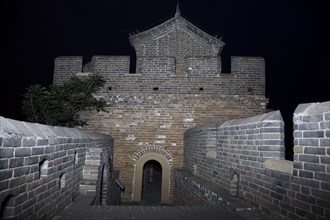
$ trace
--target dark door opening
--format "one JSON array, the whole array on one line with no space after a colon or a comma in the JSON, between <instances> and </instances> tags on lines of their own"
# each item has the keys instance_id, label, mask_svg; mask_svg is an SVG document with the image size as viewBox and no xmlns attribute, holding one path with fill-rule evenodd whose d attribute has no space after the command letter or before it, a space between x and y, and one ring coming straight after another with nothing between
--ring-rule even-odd
<instances>
[{"instance_id":1,"label":"dark door opening","mask_svg":"<svg viewBox=\"0 0 330 220\"><path fill-rule=\"evenodd\" d=\"M144 205L160 205L161 201L161 196L162 168L160 164L160 163L154 160L149 160L144 164L143 169L143 182L142 189L141 204Z\"/></svg>"}]
</instances>

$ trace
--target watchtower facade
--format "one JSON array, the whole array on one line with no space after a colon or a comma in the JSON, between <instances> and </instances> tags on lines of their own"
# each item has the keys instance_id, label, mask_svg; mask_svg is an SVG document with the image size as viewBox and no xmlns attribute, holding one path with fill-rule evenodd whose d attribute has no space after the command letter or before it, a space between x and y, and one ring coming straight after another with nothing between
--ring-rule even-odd
<instances>
[{"instance_id":1,"label":"watchtower facade","mask_svg":"<svg viewBox=\"0 0 330 220\"><path fill-rule=\"evenodd\" d=\"M257 57L231 57L231 73L227 74L221 73L221 52L225 44L221 39L210 35L200 29L182 16L178 7L175 15L168 20L150 29L131 35L129 39L136 52L136 73L129 73L130 61L129 56L93 56L90 62L84 65L80 56L56 57L53 84L60 84L74 75L93 73L101 74L106 81L106 85L96 96L104 98L108 103L107 112L82 112L80 116L88 121L87 129L109 134L114 138L114 169L119 170L120 180L125 186L125 190L122 195L122 202L142 201L148 186L154 182L159 181L160 193L159 199L161 203L173 203L173 169L183 168L183 134L188 129L201 124L226 121L231 119L244 118L264 113L268 101L265 97L265 62L263 58Z\"/></svg>"}]
</instances>

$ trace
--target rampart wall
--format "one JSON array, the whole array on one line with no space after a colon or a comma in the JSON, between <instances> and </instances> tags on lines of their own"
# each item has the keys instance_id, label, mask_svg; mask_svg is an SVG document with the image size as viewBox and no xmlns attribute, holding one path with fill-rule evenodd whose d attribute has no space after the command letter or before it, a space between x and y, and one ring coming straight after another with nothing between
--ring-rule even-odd
<instances>
[{"instance_id":1,"label":"rampart wall","mask_svg":"<svg viewBox=\"0 0 330 220\"><path fill-rule=\"evenodd\" d=\"M109 181L104 183L104 179L110 179L111 173L110 173L113 161L108 158L113 158L113 138L107 135L83 130L59 127L55 127L25 122L22 122L0 117L0 200L1 204L0 213L0 219L49 219L73 201L78 194L87 194L95 196L94 202L98 204L103 202L107 202L102 188L109 189L103 185L110 185Z\"/></svg>"},{"instance_id":2,"label":"rampart wall","mask_svg":"<svg viewBox=\"0 0 330 220\"><path fill-rule=\"evenodd\" d=\"M279 111L269 113L244 119L232 120L219 124L209 124L187 130L184 135L184 160L183 170L175 170L174 192L175 204L184 204L188 200L190 204L199 203L216 204L220 205L223 201L221 194L217 188L223 189L235 196L239 196L255 205L260 207L263 211L284 219L326 219L330 217L330 172L329 168L330 160L330 102L299 105L294 113L294 161L284 161L284 124ZM204 184L206 179L209 184Z\"/></svg>"},{"instance_id":3,"label":"rampart wall","mask_svg":"<svg viewBox=\"0 0 330 220\"><path fill-rule=\"evenodd\" d=\"M185 57L184 65L178 65L175 57L149 56L140 56L137 60L137 73L129 73L130 60L128 56L93 56L90 62L83 66L82 57L76 56L63 56L55 59L54 77L53 82L56 85L60 84L67 80L72 76L82 72L89 73L97 73L103 76L106 81L106 85L102 92L114 92L118 93L129 92L136 92L151 93L156 91L161 94L178 94L211 94L234 95L265 95L265 62L263 58L257 57L231 57L231 74L225 74L221 73L221 58L209 56L191 57Z\"/></svg>"}]
</instances>

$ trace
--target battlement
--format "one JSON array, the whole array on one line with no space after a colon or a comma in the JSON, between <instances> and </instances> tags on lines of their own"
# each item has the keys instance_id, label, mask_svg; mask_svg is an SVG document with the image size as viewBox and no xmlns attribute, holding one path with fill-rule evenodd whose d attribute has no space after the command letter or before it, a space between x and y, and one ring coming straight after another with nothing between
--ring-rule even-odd
<instances>
[{"instance_id":1,"label":"battlement","mask_svg":"<svg viewBox=\"0 0 330 220\"><path fill-rule=\"evenodd\" d=\"M111 89L112 91L121 92L133 91L136 92L145 92L150 91L154 88L161 93L201 93L199 92L239 95L265 95L265 62L263 58L257 57L241 57L235 56L231 57L231 74L225 74L221 73L221 57L207 56L195 56L185 57L185 61L183 65L177 62L176 57L142 56L137 58L136 73L129 73L130 64L130 60L129 56L98 56L92 56L91 61L83 65L83 57L79 56L74 56L70 57L66 56L56 58L54 72L54 84L60 84L67 80L72 76L84 72L101 74L106 81L106 89L104 91ZM137 76L132 78L131 76Z\"/></svg>"},{"instance_id":2,"label":"battlement","mask_svg":"<svg viewBox=\"0 0 330 220\"><path fill-rule=\"evenodd\" d=\"M241 57L235 56L231 57L231 74L222 74L221 52L225 44L220 38L212 36L208 34L181 16L178 7L175 16L164 22L148 30L130 35L129 40L136 53L136 73L130 73L130 58L127 56L93 56L90 62L83 65L82 57L58 57L55 61L54 84L61 84L72 76L80 72L85 72L96 73L102 75L106 81L106 86L101 92L116 93L145 93L156 92L160 94L201 94L244 95L265 95L265 62L263 58L257 57Z\"/></svg>"},{"instance_id":3,"label":"battlement","mask_svg":"<svg viewBox=\"0 0 330 220\"><path fill-rule=\"evenodd\" d=\"M56 58L54 62L54 66L53 85L57 85L61 84L77 73L83 72L82 71L83 56L62 56L57 58Z\"/></svg>"}]
</instances>

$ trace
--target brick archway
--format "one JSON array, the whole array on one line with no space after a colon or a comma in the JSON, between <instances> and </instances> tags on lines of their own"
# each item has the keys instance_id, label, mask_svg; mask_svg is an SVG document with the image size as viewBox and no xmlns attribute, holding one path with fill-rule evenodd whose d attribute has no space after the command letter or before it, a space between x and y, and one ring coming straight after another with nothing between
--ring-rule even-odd
<instances>
[{"instance_id":1,"label":"brick archway","mask_svg":"<svg viewBox=\"0 0 330 220\"><path fill-rule=\"evenodd\" d=\"M142 189L143 173L143 168L145 163L151 160L155 160L161 165L162 169L162 180L161 199L161 203L169 203L170 185L170 179L172 163L172 155L167 151L163 148L155 146L150 146L143 148L136 152L132 155L134 168L133 189L132 200L136 202L141 202Z\"/></svg>"}]
</instances>

